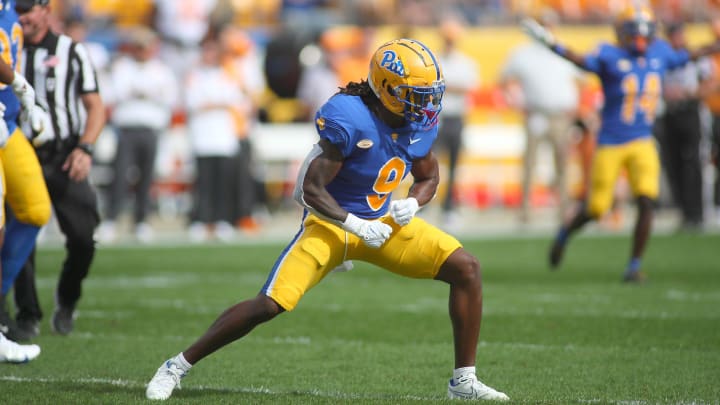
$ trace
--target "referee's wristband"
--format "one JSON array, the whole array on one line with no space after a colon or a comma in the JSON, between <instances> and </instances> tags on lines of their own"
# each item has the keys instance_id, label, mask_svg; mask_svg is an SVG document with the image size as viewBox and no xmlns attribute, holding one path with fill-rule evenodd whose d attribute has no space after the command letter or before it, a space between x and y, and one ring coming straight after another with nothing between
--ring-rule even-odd
<instances>
[{"instance_id":1,"label":"referee's wristband","mask_svg":"<svg viewBox=\"0 0 720 405\"><path fill-rule=\"evenodd\" d=\"M94 147L92 144L86 143L80 143L78 144L77 144L76 148L79 149L92 158L93 157Z\"/></svg>"}]
</instances>

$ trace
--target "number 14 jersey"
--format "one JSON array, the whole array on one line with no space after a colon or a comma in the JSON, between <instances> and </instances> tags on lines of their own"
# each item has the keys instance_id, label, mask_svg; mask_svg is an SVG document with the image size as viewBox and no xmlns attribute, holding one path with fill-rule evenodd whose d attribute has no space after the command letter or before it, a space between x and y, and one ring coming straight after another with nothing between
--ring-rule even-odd
<instances>
[{"instance_id":1,"label":"number 14 jersey","mask_svg":"<svg viewBox=\"0 0 720 405\"><path fill-rule=\"evenodd\" d=\"M604 103L601 114L602 122L598 138L598 145L612 145L623 144L636 139L650 137L652 133L652 127L662 96L662 81L666 72L690 62L690 54L685 50L675 50L664 40L656 39L650 45L644 55L636 55L625 49L611 44L601 44L594 53L585 56L583 68L597 74L601 82L604 96Z\"/></svg>"}]
</instances>

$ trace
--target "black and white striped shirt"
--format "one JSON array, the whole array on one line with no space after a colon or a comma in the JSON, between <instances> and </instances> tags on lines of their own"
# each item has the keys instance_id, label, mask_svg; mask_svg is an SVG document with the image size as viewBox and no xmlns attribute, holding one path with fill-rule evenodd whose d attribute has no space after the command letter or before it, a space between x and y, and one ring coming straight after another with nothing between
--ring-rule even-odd
<instances>
[{"instance_id":1,"label":"black and white striped shirt","mask_svg":"<svg viewBox=\"0 0 720 405\"><path fill-rule=\"evenodd\" d=\"M21 70L34 88L36 93L36 103L42 107L51 114L55 136L63 140L71 139L82 135L84 130L87 115L80 97L84 94L99 92L97 76L89 55L86 48L81 44L73 41L68 35L49 33L37 44L25 44L23 56L20 60Z\"/></svg>"}]
</instances>

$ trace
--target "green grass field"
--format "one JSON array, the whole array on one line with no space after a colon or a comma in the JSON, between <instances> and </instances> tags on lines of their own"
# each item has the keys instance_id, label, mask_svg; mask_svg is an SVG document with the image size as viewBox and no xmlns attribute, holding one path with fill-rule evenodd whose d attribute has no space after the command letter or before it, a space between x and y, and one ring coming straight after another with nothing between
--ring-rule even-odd
<instances>
[{"instance_id":1,"label":"green grass field","mask_svg":"<svg viewBox=\"0 0 720 405\"><path fill-rule=\"evenodd\" d=\"M653 237L644 266L651 279L645 286L625 285L619 282L629 247L627 236L597 237L583 235L573 240L561 271L551 273L546 266L547 239L466 240L466 247L480 258L483 267L484 313L478 359L478 375L484 382L507 393L514 403L541 404L720 404L720 235L681 235ZM452 365L451 331L447 311L447 286L438 282L405 279L360 263L349 273L333 274L306 296L294 312L282 316L197 364L170 403L195 404L300 404L444 402ZM0 404L143 404L144 387L162 361L187 347L227 306L257 293L282 245L268 245L105 248L99 250L92 275L87 279L75 332L67 337L52 335L49 326L53 292L62 251L43 247L38 254L40 294L46 313L38 343L44 349L39 359L24 365L0 364Z\"/></svg>"}]
</instances>

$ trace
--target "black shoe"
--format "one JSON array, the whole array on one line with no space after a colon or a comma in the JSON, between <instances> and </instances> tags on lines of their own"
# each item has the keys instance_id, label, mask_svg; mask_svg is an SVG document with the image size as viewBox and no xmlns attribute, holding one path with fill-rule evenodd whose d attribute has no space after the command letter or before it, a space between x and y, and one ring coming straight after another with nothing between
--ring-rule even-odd
<instances>
[{"instance_id":1,"label":"black shoe","mask_svg":"<svg viewBox=\"0 0 720 405\"><path fill-rule=\"evenodd\" d=\"M25 342L30 340L31 336L24 331L20 329L15 321L4 308L4 305L0 304L0 332L8 339L17 342Z\"/></svg>"},{"instance_id":2,"label":"black shoe","mask_svg":"<svg viewBox=\"0 0 720 405\"><path fill-rule=\"evenodd\" d=\"M684 220L676 232L680 233L684 233L693 234L702 233L704 229L704 225L702 220Z\"/></svg>"},{"instance_id":3,"label":"black shoe","mask_svg":"<svg viewBox=\"0 0 720 405\"><path fill-rule=\"evenodd\" d=\"M555 238L549 252L549 263L551 270L556 270L562 260L567 240L562 240L558 234Z\"/></svg>"},{"instance_id":4,"label":"black shoe","mask_svg":"<svg viewBox=\"0 0 720 405\"><path fill-rule=\"evenodd\" d=\"M17 328L24 333L28 335L30 339L37 337L40 333L40 320L33 318L27 318L18 316L16 319Z\"/></svg>"},{"instance_id":5,"label":"black shoe","mask_svg":"<svg viewBox=\"0 0 720 405\"><path fill-rule=\"evenodd\" d=\"M67 335L72 332L74 325L75 312L73 308L61 306L57 306L52 316L51 323L52 330L56 333L63 335Z\"/></svg>"},{"instance_id":6,"label":"black shoe","mask_svg":"<svg viewBox=\"0 0 720 405\"><path fill-rule=\"evenodd\" d=\"M638 271L626 272L623 277L623 282L626 283L642 284L646 282L647 278L647 276L642 271L636 270Z\"/></svg>"}]
</instances>

